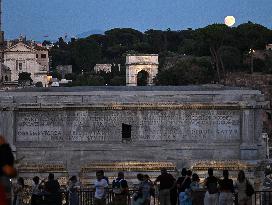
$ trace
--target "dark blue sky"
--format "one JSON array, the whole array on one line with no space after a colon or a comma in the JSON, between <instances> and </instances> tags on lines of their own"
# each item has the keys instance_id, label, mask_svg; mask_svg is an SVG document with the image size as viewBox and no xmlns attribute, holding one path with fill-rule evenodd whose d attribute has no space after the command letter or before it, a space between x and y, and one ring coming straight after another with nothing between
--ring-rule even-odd
<instances>
[{"instance_id":1,"label":"dark blue sky","mask_svg":"<svg viewBox=\"0 0 272 205\"><path fill-rule=\"evenodd\" d=\"M117 27L129 27L144 31L150 28L157 29L165 29L170 28L173 30L178 30L185 29L189 27L196 28L205 26L214 23L223 23L225 16L232 15L236 17L236 25L249 21L260 23L271 29L272 27L272 0L3 0L3 26L7 38L16 38L20 34L24 34L29 38L42 40L44 35L49 35L49 39L57 39L57 37L62 36L66 33L71 36L90 30L105 30Z\"/></svg>"}]
</instances>

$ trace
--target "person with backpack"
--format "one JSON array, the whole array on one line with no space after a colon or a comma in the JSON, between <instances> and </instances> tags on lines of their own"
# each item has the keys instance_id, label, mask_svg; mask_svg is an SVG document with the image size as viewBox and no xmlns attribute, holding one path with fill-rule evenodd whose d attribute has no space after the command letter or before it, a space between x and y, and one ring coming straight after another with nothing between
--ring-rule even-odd
<instances>
[{"instance_id":1,"label":"person with backpack","mask_svg":"<svg viewBox=\"0 0 272 205\"><path fill-rule=\"evenodd\" d=\"M208 174L209 176L205 179L204 184L205 187L207 191L206 191L204 199L204 205L218 205L218 179L214 176L213 175L213 169L211 168L208 169Z\"/></svg>"},{"instance_id":2,"label":"person with backpack","mask_svg":"<svg viewBox=\"0 0 272 205\"><path fill-rule=\"evenodd\" d=\"M235 187L238 193L238 205L250 205L252 204L251 197L254 193L254 189L252 193L248 193L247 187L252 185L250 183L247 178L246 180L245 174L243 170L240 170L238 174L237 183L236 181ZM252 187L251 189L253 189Z\"/></svg>"},{"instance_id":3,"label":"person with backpack","mask_svg":"<svg viewBox=\"0 0 272 205\"><path fill-rule=\"evenodd\" d=\"M129 192L127 181L124 178L124 173L119 171L117 179L113 180L112 184L113 194L114 192L113 204L116 205L126 205L128 204L128 200Z\"/></svg>"},{"instance_id":4,"label":"person with backpack","mask_svg":"<svg viewBox=\"0 0 272 205\"><path fill-rule=\"evenodd\" d=\"M176 186L178 190L178 198L181 198L180 195L184 195L185 190L183 184L186 177L187 169L185 168L183 168L181 172L181 177L178 178L176 182Z\"/></svg>"},{"instance_id":5,"label":"person with backpack","mask_svg":"<svg viewBox=\"0 0 272 205\"><path fill-rule=\"evenodd\" d=\"M192 173L192 171L191 170L187 170L186 173L186 175L179 188L180 192L181 191L179 195L179 205L185 205L188 197L189 196L185 193L190 189L190 185L192 181L191 179Z\"/></svg>"}]
</instances>

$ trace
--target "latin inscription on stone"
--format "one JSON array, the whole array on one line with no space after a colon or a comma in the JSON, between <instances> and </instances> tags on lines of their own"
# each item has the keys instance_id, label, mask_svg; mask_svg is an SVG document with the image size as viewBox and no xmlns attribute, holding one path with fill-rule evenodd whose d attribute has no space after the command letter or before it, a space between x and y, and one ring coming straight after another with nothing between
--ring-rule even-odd
<instances>
[{"instance_id":1,"label":"latin inscription on stone","mask_svg":"<svg viewBox=\"0 0 272 205\"><path fill-rule=\"evenodd\" d=\"M139 141L201 141L209 143L212 142L237 142L240 138L240 112L233 110L99 110L95 111L91 110L86 110L68 111L16 111L16 140L19 141L81 141L85 142L94 141L121 141L122 123L124 123L132 125L132 140Z\"/></svg>"}]
</instances>

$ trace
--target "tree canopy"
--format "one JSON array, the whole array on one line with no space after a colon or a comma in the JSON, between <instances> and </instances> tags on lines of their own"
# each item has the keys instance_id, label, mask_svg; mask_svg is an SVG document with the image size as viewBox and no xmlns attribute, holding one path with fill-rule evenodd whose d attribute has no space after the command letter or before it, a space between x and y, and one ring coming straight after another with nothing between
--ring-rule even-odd
<instances>
[{"instance_id":1,"label":"tree canopy","mask_svg":"<svg viewBox=\"0 0 272 205\"><path fill-rule=\"evenodd\" d=\"M142 32L129 28L115 28L107 31L103 34L99 34L91 35L86 38L78 39L73 39L67 44L61 37L49 53L52 57L52 67L54 68L58 65L63 65L72 64L76 82L80 81L89 84L94 84L89 81L100 83L102 82L109 85L123 85L125 81L125 57L126 53L141 53L150 54L154 53L159 54L160 66L158 75L156 79L157 84L178 84L199 83L211 81L219 81L224 77L227 72L233 72L245 70L250 71L250 66L247 62L249 49L264 49L267 43L272 43L272 31L264 26L250 22L231 28L223 24L213 24L195 30L190 28L184 30L172 31L171 29L163 30L156 30L152 29ZM93 66L98 63L106 63L114 65L121 64L121 70L117 72L113 72L109 74L97 73L93 73ZM257 69L265 73L271 73L271 62L270 58L264 58L261 62L255 59L253 61L254 65L263 68ZM87 79L80 77L81 73L91 73ZM192 77L192 71L194 74L209 75L202 79L201 76L196 77ZM176 58L183 59L182 62L172 60ZM187 76L187 80L183 79L180 75ZM204 66L199 61L205 62ZM190 56L189 58L183 58Z\"/></svg>"}]
</instances>

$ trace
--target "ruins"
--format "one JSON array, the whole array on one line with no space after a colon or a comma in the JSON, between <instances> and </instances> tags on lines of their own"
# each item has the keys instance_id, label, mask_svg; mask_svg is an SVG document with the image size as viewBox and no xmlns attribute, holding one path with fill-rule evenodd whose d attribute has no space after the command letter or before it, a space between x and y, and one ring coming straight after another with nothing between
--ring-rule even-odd
<instances>
[{"instance_id":1,"label":"ruins","mask_svg":"<svg viewBox=\"0 0 272 205\"><path fill-rule=\"evenodd\" d=\"M219 170L228 167L232 170L237 171L242 167L252 173L257 180L258 172L254 171L265 158L265 143L262 137L262 113L267 104L260 91L214 85L204 86L166 87L110 87L46 88L0 92L0 133L7 137L17 158L20 176L33 178L34 172L44 176L53 171L59 177L66 177L70 174L76 174L86 181L94 176L94 170L105 169L108 176L115 176L118 170L125 170L128 178L133 177L138 171L147 172L152 176L157 175L161 167L168 167L171 171L179 170L183 167L189 167L195 170L206 172L207 165ZM122 133L122 123L131 127L131 133L124 137Z\"/></svg>"}]
</instances>

